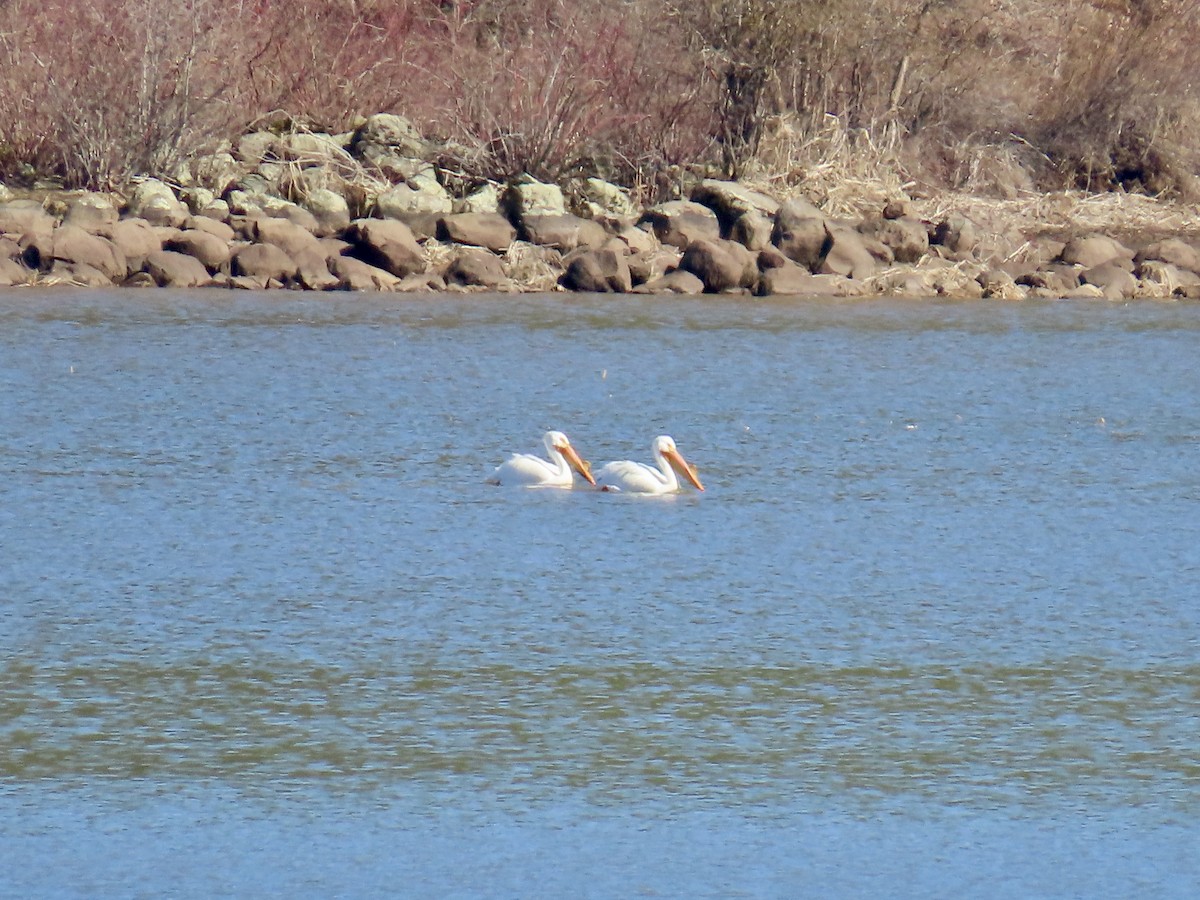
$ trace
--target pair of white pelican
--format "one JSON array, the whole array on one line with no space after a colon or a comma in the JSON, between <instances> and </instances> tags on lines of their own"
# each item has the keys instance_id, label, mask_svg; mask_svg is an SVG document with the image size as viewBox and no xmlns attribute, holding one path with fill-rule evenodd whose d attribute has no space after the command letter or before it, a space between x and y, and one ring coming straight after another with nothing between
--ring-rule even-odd
<instances>
[{"instance_id":1,"label":"pair of white pelican","mask_svg":"<svg viewBox=\"0 0 1200 900\"><path fill-rule=\"evenodd\" d=\"M529 454L514 454L496 469L488 482L505 486L511 485L568 488L573 487L573 471L590 484L604 491L650 494L672 493L680 489L677 472L699 491L705 490L694 470L679 452L673 439L665 435L655 438L652 445L656 466L630 461L616 461L605 464L593 476L589 462L582 459L563 432L549 431L543 437L549 460Z\"/></svg>"}]
</instances>

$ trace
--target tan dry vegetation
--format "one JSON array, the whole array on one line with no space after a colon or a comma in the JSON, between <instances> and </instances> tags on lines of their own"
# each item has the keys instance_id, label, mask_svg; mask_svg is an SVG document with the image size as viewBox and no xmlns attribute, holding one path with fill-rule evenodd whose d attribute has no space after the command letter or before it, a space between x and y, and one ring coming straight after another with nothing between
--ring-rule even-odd
<instances>
[{"instance_id":1,"label":"tan dry vegetation","mask_svg":"<svg viewBox=\"0 0 1200 900\"><path fill-rule=\"evenodd\" d=\"M525 172L549 180L593 173L632 187L643 201L677 195L694 175L740 176L780 194L803 193L838 215L861 214L900 194L926 210L970 202L1003 217L1086 223L1099 214L1187 219L1186 206L1149 213L1130 197L1138 191L1185 203L1196 201L1200 154L1200 5L1191 0L772 0L34 0L0 0L0 180L13 184L56 183L69 187L114 188L141 174L171 176L188 156L228 144L251 126L336 131L372 112L400 112L422 128L457 190ZM329 159L334 177L365 184L376 177L350 160ZM1123 191L1122 198L1091 206L1062 191Z\"/></svg>"}]
</instances>

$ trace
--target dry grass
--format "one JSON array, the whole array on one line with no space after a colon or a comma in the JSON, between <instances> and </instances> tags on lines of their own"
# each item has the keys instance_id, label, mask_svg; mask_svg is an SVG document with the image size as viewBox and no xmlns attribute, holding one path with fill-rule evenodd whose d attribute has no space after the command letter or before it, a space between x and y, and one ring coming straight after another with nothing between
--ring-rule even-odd
<instances>
[{"instance_id":1,"label":"dry grass","mask_svg":"<svg viewBox=\"0 0 1200 900\"><path fill-rule=\"evenodd\" d=\"M0 0L0 179L21 182L54 179L69 187L114 187L136 175L170 176L181 157L229 141L279 108L317 131L340 127L359 115L398 111L444 145L442 155L468 179L502 178L524 171L547 179L594 173L635 187L650 201L678 191L682 173L734 172L783 193L804 192L838 214L853 215L901 192L966 191L1021 202L1025 191L1126 189L1185 199L1200 194L1200 41L1200 3L1190 0L724 0L301 0L224 4L212 0ZM354 171L351 160L330 158L331 175L366 188L374 173Z\"/></svg>"}]
</instances>

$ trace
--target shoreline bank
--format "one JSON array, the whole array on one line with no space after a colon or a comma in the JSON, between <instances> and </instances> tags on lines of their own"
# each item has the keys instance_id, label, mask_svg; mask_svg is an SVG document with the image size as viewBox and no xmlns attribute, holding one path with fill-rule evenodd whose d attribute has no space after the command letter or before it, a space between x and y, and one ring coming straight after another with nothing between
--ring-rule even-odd
<instances>
[{"instance_id":1,"label":"shoreline bank","mask_svg":"<svg viewBox=\"0 0 1200 900\"><path fill-rule=\"evenodd\" d=\"M554 291L862 297L1200 299L1200 211L1138 195L1035 194L1004 200L935 193L914 197L901 190L865 191L853 209L834 209L766 181L736 182L697 177L679 186L678 198L641 207L626 189L592 177L554 185L530 179L447 188L455 176L422 157L410 126L400 117L379 115L344 136L259 132L244 136L232 150L197 160L173 185L147 177L121 193L0 190L0 286L51 285L377 291Z\"/></svg>"}]
</instances>

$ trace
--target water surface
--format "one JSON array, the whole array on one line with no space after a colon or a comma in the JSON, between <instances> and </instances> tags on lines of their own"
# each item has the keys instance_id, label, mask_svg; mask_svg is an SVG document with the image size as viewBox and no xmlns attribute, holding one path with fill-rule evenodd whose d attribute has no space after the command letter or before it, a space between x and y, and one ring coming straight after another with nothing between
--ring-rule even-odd
<instances>
[{"instance_id":1,"label":"water surface","mask_svg":"<svg viewBox=\"0 0 1200 900\"><path fill-rule=\"evenodd\" d=\"M1200 888L1200 613L1195 602L1200 563L1200 377L1194 364L1200 306L1185 304L822 302L552 297L318 298L279 293L9 291L0 298L0 849L25 865L0 877L14 896L860 896L1194 896ZM537 452L546 429L563 429L592 463L648 456L652 437L672 433L709 488L664 498L491 488L483 477L511 451Z\"/></svg>"}]
</instances>

